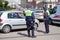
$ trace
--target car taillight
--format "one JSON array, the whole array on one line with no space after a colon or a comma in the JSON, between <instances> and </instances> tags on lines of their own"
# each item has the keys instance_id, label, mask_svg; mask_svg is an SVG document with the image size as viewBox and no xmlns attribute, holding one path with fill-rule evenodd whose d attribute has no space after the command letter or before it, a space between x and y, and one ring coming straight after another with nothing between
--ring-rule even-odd
<instances>
[{"instance_id":1,"label":"car taillight","mask_svg":"<svg viewBox=\"0 0 60 40\"><path fill-rule=\"evenodd\" d=\"M58 16L54 16L53 18L60 18L60 15L56 15Z\"/></svg>"},{"instance_id":2,"label":"car taillight","mask_svg":"<svg viewBox=\"0 0 60 40\"><path fill-rule=\"evenodd\" d=\"M2 19L0 17L0 22L2 22Z\"/></svg>"},{"instance_id":3,"label":"car taillight","mask_svg":"<svg viewBox=\"0 0 60 40\"><path fill-rule=\"evenodd\" d=\"M43 14L40 14L40 16L43 16Z\"/></svg>"}]
</instances>

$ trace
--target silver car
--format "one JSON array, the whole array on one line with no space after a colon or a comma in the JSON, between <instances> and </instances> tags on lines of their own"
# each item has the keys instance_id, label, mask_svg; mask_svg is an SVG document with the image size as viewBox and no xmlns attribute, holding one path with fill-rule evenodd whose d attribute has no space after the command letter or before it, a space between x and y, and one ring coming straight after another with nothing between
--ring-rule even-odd
<instances>
[{"instance_id":1,"label":"silver car","mask_svg":"<svg viewBox=\"0 0 60 40\"><path fill-rule=\"evenodd\" d=\"M50 18L49 23L52 24L53 23L60 24L60 5L58 5L60 4L56 5L55 9L56 7L56 12L53 14L51 14L49 20Z\"/></svg>"},{"instance_id":2,"label":"silver car","mask_svg":"<svg viewBox=\"0 0 60 40\"><path fill-rule=\"evenodd\" d=\"M44 18L44 14L43 10L35 10L34 12L35 18L39 20L43 20Z\"/></svg>"},{"instance_id":3,"label":"silver car","mask_svg":"<svg viewBox=\"0 0 60 40\"><path fill-rule=\"evenodd\" d=\"M26 23L25 18L22 11L3 11L5 12L0 12L0 30L5 33L8 33L12 30L17 29L26 28ZM35 20L35 27L37 28L39 24L39 22L36 18Z\"/></svg>"}]
</instances>

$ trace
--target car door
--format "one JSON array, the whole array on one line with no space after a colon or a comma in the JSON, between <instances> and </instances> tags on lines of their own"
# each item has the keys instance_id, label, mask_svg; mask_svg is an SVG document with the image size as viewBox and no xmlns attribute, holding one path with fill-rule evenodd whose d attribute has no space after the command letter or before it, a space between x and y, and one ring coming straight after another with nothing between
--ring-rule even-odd
<instances>
[{"instance_id":1,"label":"car door","mask_svg":"<svg viewBox=\"0 0 60 40\"><path fill-rule=\"evenodd\" d=\"M18 28L26 28L26 23L25 18L23 14L24 13L18 12L17 13L18 17L17 18L19 26Z\"/></svg>"},{"instance_id":2,"label":"car door","mask_svg":"<svg viewBox=\"0 0 60 40\"><path fill-rule=\"evenodd\" d=\"M20 17L18 17L18 13L16 12L12 12L14 13L10 13L8 14L9 22L12 26L12 29L19 29L24 27L23 24L26 24L25 19Z\"/></svg>"}]
</instances>

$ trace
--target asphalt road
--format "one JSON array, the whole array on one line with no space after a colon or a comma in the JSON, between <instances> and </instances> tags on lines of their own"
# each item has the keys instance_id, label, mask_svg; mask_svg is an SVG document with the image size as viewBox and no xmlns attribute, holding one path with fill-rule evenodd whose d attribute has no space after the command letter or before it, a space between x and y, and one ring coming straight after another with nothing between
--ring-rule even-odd
<instances>
[{"instance_id":1,"label":"asphalt road","mask_svg":"<svg viewBox=\"0 0 60 40\"><path fill-rule=\"evenodd\" d=\"M60 40L60 29L59 25L49 25L50 29L50 33L48 34L43 33L45 32L45 30L44 23L42 23L44 22L40 23L40 25L37 31L35 31L36 38L27 37L27 31L25 30L16 30L18 31L14 30L16 31L11 31L10 33L6 34L0 32L0 40Z\"/></svg>"}]
</instances>

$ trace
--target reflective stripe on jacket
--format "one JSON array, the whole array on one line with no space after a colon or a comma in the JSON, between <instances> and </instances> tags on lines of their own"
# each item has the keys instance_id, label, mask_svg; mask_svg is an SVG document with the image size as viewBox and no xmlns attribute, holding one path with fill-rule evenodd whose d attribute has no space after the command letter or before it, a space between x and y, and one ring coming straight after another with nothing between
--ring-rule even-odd
<instances>
[{"instance_id":1,"label":"reflective stripe on jacket","mask_svg":"<svg viewBox=\"0 0 60 40\"><path fill-rule=\"evenodd\" d=\"M29 10L28 10L26 11L25 12L25 16L31 16L32 14L33 13Z\"/></svg>"},{"instance_id":2,"label":"reflective stripe on jacket","mask_svg":"<svg viewBox=\"0 0 60 40\"><path fill-rule=\"evenodd\" d=\"M48 13L49 16L50 14L49 10L45 11Z\"/></svg>"},{"instance_id":3,"label":"reflective stripe on jacket","mask_svg":"<svg viewBox=\"0 0 60 40\"><path fill-rule=\"evenodd\" d=\"M34 21L35 17L33 12L29 10L26 10L24 14L25 14L26 18L26 21Z\"/></svg>"}]
</instances>

